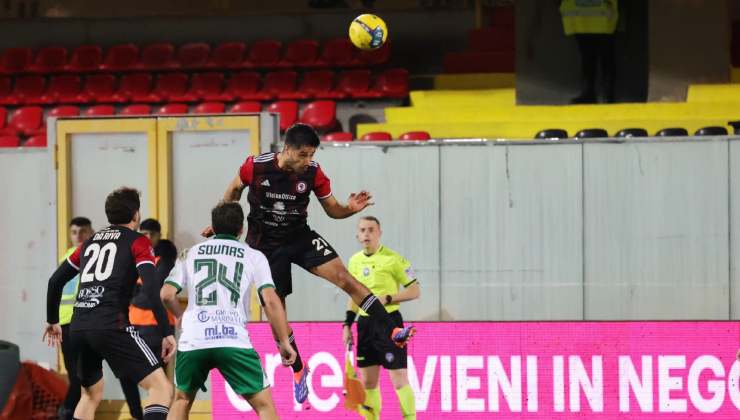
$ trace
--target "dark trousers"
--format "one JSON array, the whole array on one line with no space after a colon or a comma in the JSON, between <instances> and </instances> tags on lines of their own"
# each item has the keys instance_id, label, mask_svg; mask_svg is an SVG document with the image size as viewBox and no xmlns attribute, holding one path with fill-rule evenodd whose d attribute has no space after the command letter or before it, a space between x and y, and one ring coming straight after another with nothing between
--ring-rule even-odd
<instances>
[{"instance_id":1,"label":"dark trousers","mask_svg":"<svg viewBox=\"0 0 740 420\"><path fill-rule=\"evenodd\" d=\"M578 103L595 103L600 95L604 98L605 102L610 103L614 102L614 89L616 68L615 51L615 37L611 34L576 34L575 38L580 52L583 82L583 87L581 93L573 102Z\"/></svg>"},{"instance_id":2,"label":"dark trousers","mask_svg":"<svg viewBox=\"0 0 740 420\"><path fill-rule=\"evenodd\" d=\"M70 324L61 325L62 331L62 342L61 344L65 366L67 370L69 385L67 393L62 405L63 413L60 411L60 419L65 420L72 420L74 411L81 395L81 385L77 373L78 350L70 336Z\"/></svg>"}]
</instances>

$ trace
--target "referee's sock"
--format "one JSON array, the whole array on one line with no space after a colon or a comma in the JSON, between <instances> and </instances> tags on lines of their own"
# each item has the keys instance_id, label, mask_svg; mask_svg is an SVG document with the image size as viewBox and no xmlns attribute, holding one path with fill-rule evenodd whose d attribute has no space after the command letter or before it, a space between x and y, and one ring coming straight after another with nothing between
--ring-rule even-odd
<instances>
[{"instance_id":1,"label":"referee's sock","mask_svg":"<svg viewBox=\"0 0 740 420\"><path fill-rule=\"evenodd\" d=\"M302 361L296 342L295 343L294 333L291 331L289 338L289 340L291 344L291 346L296 353L297 356L295 361L293 365L291 366L294 373L300 372L303 368L303 364Z\"/></svg>"},{"instance_id":2,"label":"referee's sock","mask_svg":"<svg viewBox=\"0 0 740 420\"><path fill-rule=\"evenodd\" d=\"M152 404L145 407L143 411L144 415L144 420L166 420L168 415L169 409L165 406L157 404Z\"/></svg>"},{"instance_id":3,"label":"referee's sock","mask_svg":"<svg viewBox=\"0 0 740 420\"><path fill-rule=\"evenodd\" d=\"M377 297L377 296L371 294L362 299L359 307L369 315L374 321L384 323L387 330L385 337L389 337L393 330L395 324L383 305Z\"/></svg>"},{"instance_id":4,"label":"referee's sock","mask_svg":"<svg viewBox=\"0 0 740 420\"><path fill-rule=\"evenodd\" d=\"M399 403L404 420L416 420L415 399L413 391L411 387L408 384L403 387L395 390L398 397Z\"/></svg>"}]
</instances>

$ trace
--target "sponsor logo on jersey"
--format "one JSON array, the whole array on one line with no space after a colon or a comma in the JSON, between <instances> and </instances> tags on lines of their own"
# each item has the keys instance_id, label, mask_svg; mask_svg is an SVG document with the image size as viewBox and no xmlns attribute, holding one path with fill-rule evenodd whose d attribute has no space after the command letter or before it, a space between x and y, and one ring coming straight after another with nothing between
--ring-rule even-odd
<instances>
[{"instance_id":1,"label":"sponsor logo on jersey","mask_svg":"<svg viewBox=\"0 0 740 420\"><path fill-rule=\"evenodd\" d=\"M405 271L406 276L411 279L416 279L416 275L412 267L410 265Z\"/></svg>"},{"instance_id":2,"label":"sponsor logo on jersey","mask_svg":"<svg viewBox=\"0 0 740 420\"><path fill-rule=\"evenodd\" d=\"M103 296L105 290L105 286L91 286L86 288L80 289L78 293L77 301L74 306L82 308L89 308L96 307L100 302Z\"/></svg>"},{"instance_id":3,"label":"sponsor logo on jersey","mask_svg":"<svg viewBox=\"0 0 740 420\"><path fill-rule=\"evenodd\" d=\"M365 267L363 271L363 275L366 277L368 277L370 275L370 271L369 267Z\"/></svg>"},{"instance_id":4,"label":"sponsor logo on jersey","mask_svg":"<svg viewBox=\"0 0 740 420\"><path fill-rule=\"evenodd\" d=\"M200 311L197 315L197 320L203 323L208 322L214 322L241 325L246 321L242 320L240 315L238 311L217 310L215 311Z\"/></svg>"},{"instance_id":5,"label":"sponsor logo on jersey","mask_svg":"<svg viewBox=\"0 0 740 420\"><path fill-rule=\"evenodd\" d=\"M261 186L270 187L271 185L268 179L266 179L260 183Z\"/></svg>"},{"instance_id":6,"label":"sponsor logo on jersey","mask_svg":"<svg viewBox=\"0 0 740 420\"><path fill-rule=\"evenodd\" d=\"M209 327L204 329L204 335L206 340L229 339L234 339L238 337L235 327L224 325L219 326L215 326Z\"/></svg>"},{"instance_id":7,"label":"sponsor logo on jersey","mask_svg":"<svg viewBox=\"0 0 740 420\"><path fill-rule=\"evenodd\" d=\"M296 200L297 196L289 194L284 193L280 193L266 192L265 194L267 198L278 200Z\"/></svg>"},{"instance_id":8,"label":"sponsor logo on jersey","mask_svg":"<svg viewBox=\"0 0 740 420\"><path fill-rule=\"evenodd\" d=\"M306 182L302 181L299 181L296 185L296 191L299 193L303 193L307 190L307 186Z\"/></svg>"}]
</instances>

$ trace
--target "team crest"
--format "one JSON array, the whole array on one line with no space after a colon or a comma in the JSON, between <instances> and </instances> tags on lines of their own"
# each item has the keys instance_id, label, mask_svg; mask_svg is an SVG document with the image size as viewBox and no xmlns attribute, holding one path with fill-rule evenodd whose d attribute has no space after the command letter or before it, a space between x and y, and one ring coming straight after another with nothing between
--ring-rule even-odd
<instances>
[{"instance_id":1,"label":"team crest","mask_svg":"<svg viewBox=\"0 0 740 420\"><path fill-rule=\"evenodd\" d=\"M366 277L370 275L370 269L367 267L365 267L363 271L363 275Z\"/></svg>"},{"instance_id":2,"label":"team crest","mask_svg":"<svg viewBox=\"0 0 740 420\"><path fill-rule=\"evenodd\" d=\"M307 190L307 186L306 182L302 181L299 181L296 185L296 191L299 193L303 193Z\"/></svg>"},{"instance_id":3,"label":"team crest","mask_svg":"<svg viewBox=\"0 0 740 420\"><path fill-rule=\"evenodd\" d=\"M388 363L392 363L393 362L395 358L393 354L394 353L388 352L385 354L385 358Z\"/></svg>"}]
</instances>

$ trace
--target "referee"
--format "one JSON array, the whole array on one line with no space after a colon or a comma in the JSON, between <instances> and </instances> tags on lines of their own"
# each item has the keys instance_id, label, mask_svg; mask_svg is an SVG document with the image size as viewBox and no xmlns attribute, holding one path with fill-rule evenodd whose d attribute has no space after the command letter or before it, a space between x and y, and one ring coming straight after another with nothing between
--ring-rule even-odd
<instances>
[{"instance_id":1,"label":"referee","mask_svg":"<svg viewBox=\"0 0 740 420\"><path fill-rule=\"evenodd\" d=\"M399 401L404 420L416 419L415 398L408 381L407 370L407 349L378 339L373 330L381 327L350 300L343 329L343 340L346 347L352 344L351 326L359 311L358 328L357 362L366 392L366 398L361 411L366 420L380 420L381 399L378 381L381 366L388 370ZM419 283L409 261L394 251L379 244L382 233L379 220L371 215L360 218L356 237L364 249L351 256L348 265L348 270L355 278L383 301L385 308L398 327L403 327L403 321L399 308L399 303L417 299L420 295ZM404 289L399 291L401 285Z\"/></svg>"}]
</instances>

